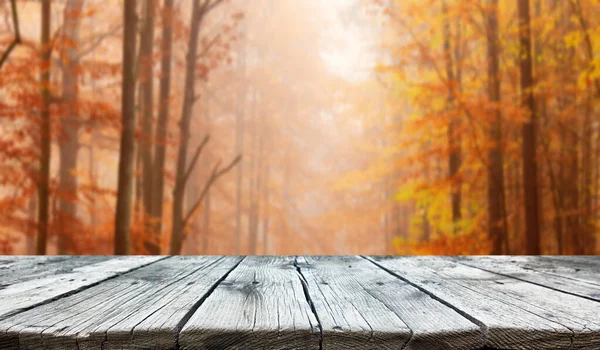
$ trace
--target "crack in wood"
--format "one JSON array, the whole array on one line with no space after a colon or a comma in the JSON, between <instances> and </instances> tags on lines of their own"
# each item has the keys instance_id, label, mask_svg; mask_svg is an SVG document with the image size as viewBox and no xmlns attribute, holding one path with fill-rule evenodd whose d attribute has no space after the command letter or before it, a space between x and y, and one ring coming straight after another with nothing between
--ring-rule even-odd
<instances>
[{"instance_id":1,"label":"crack in wood","mask_svg":"<svg viewBox=\"0 0 600 350\"><path fill-rule=\"evenodd\" d=\"M313 302L310 296L308 288L308 282L302 272L296 256L294 259L294 265L299 276L299 278L303 288L305 298L310 307L310 308L314 315L316 319L319 330L320 335L319 344L319 350L323 350L323 329L317 312Z\"/></svg>"}]
</instances>

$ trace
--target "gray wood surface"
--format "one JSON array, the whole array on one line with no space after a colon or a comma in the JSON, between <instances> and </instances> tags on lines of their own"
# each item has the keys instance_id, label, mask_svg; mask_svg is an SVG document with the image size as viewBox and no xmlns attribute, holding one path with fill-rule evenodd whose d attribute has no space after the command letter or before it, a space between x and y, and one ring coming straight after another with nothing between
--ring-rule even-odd
<instances>
[{"instance_id":1,"label":"gray wood surface","mask_svg":"<svg viewBox=\"0 0 600 350\"><path fill-rule=\"evenodd\" d=\"M452 309L429 296L415 287L395 277L361 257L307 257L298 259L298 264L301 274L305 277L311 299L315 306L323 331L323 348L328 349L398 349L400 344L406 350L424 349L481 349L484 345L484 336L481 328L468 320Z\"/></svg>"},{"instance_id":2,"label":"gray wood surface","mask_svg":"<svg viewBox=\"0 0 600 350\"><path fill-rule=\"evenodd\" d=\"M74 257L64 256L5 256L0 258L0 290L5 288L13 284L41 278L71 271L75 268L105 261L111 259L111 257L103 256L78 256Z\"/></svg>"},{"instance_id":3,"label":"gray wood surface","mask_svg":"<svg viewBox=\"0 0 600 350\"><path fill-rule=\"evenodd\" d=\"M516 256L494 257L320 257L316 256L296 257L283 256L247 257L198 256L190 257L21 257L0 256L0 350L39 349L132 349L268 349L272 350L321 349L340 350L359 349L439 350L446 349L600 349L600 258L556 256L536 257Z\"/></svg>"},{"instance_id":4,"label":"gray wood surface","mask_svg":"<svg viewBox=\"0 0 600 350\"><path fill-rule=\"evenodd\" d=\"M192 316L183 328L179 337L179 343L182 349L306 349L310 350L319 349L320 333L318 322L305 296L300 274L296 270L293 257L246 257L234 271L217 287Z\"/></svg>"},{"instance_id":5,"label":"gray wood surface","mask_svg":"<svg viewBox=\"0 0 600 350\"><path fill-rule=\"evenodd\" d=\"M38 274L32 266L27 269L31 261L23 262L25 266L15 267L8 266L8 270L14 269L13 278L3 277L1 282L3 286L0 290L0 300L6 301L0 304L0 317L4 317L24 309L30 308L42 303L102 281L133 269L157 261L160 257L138 257L130 256L106 259L90 257L70 259L61 262L57 262L50 258L51 264L48 269ZM39 262L46 262L49 258L43 257Z\"/></svg>"},{"instance_id":6,"label":"gray wood surface","mask_svg":"<svg viewBox=\"0 0 600 350\"><path fill-rule=\"evenodd\" d=\"M373 258L378 264L455 308L475 322L487 328L487 345L493 348L508 349L600 349L600 303L519 280L457 263L449 258L433 257L411 257L409 258Z\"/></svg>"},{"instance_id":7,"label":"gray wood surface","mask_svg":"<svg viewBox=\"0 0 600 350\"><path fill-rule=\"evenodd\" d=\"M18 338L19 346L24 348L57 349L107 349L160 348L169 349L176 346L179 323L195 310L196 303L216 285L242 259L234 257L171 257L120 276L78 293L0 321L0 327L8 329L7 338Z\"/></svg>"},{"instance_id":8,"label":"gray wood surface","mask_svg":"<svg viewBox=\"0 0 600 350\"><path fill-rule=\"evenodd\" d=\"M495 273L521 280L533 283L553 289L583 297L592 299L600 302L600 266L571 261L562 261L558 263L550 258L544 258L525 256L499 256L495 257L463 257L455 259L460 263Z\"/></svg>"}]
</instances>

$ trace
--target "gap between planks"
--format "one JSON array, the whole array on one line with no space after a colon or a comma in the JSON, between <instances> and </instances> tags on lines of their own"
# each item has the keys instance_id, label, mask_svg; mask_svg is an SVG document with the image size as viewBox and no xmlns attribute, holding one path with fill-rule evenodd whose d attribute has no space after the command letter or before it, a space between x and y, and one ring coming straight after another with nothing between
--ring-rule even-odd
<instances>
[{"instance_id":1,"label":"gap between planks","mask_svg":"<svg viewBox=\"0 0 600 350\"><path fill-rule=\"evenodd\" d=\"M600 293L597 285L586 285L591 283L583 280L546 271L542 268L531 268L522 266L511 260L509 266L502 268L493 265L505 262L500 259L505 257L494 257L492 261L480 260L475 261L471 258L459 257L453 257L448 260L450 261L473 268L505 277L514 279L532 284L558 292L567 294L586 299L596 302L600 302ZM568 283L570 290L563 286ZM484 259L490 259L486 256ZM581 287L577 289L574 287Z\"/></svg>"},{"instance_id":2,"label":"gap between planks","mask_svg":"<svg viewBox=\"0 0 600 350\"><path fill-rule=\"evenodd\" d=\"M229 275L242 263L246 257L244 256L211 287L192 307L184 316L179 322L176 329L175 338L175 349L179 350L180 348L179 339L181 331L193 315L200 307L204 302Z\"/></svg>"},{"instance_id":3,"label":"gap between planks","mask_svg":"<svg viewBox=\"0 0 600 350\"><path fill-rule=\"evenodd\" d=\"M160 261L170 258L172 256L163 256L147 263L136 266L130 269L124 271L116 272L112 275L108 276L105 278L73 289L49 298L43 300L39 302L0 315L0 321L33 309L53 302L67 297L88 289L98 285L106 281L111 280L123 275L142 268L153 264Z\"/></svg>"},{"instance_id":4,"label":"gap between planks","mask_svg":"<svg viewBox=\"0 0 600 350\"><path fill-rule=\"evenodd\" d=\"M433 299L452 309L453 310L473 323L480 327L484 337L484 343L487 344L488 340L488 328L486 324L453 305L447 301L437 296L433 293L405 278L383 266L368 256L362 256L360 257L372 263L379 268L383 270L393 276L401 280L418 289L424 293L428 295ZM482 350L492 349L485 346Z\"/></svg>"}]
</instances>

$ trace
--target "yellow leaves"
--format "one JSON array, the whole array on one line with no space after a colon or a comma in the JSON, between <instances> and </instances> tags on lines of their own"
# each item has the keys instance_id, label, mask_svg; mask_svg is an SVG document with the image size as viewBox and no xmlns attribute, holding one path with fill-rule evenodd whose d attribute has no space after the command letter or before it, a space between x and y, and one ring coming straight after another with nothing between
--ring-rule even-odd
<instances>
[{"instance_id":1,"label":"yellow leaves","mask_svg":"<svg viewBox=\"0 0 600 350\"><path fill-rule=\"evenodd\" d=\"M592 85L595 80L600 80L600 57L595 57L594 61L590 65L587 70L582 70L577 79L577 87L582 90L588 89Z\"/></svg>"},{"instance_id":2,"label":"yellow leaves","mask_svg":"<svg viewBox=\"0 0 600 350\"><path fill-rule=\"evenodd\" d=\"M578 31L573 31L564 35L563 39L564 43L567 48L575 48L580 45L584 38L584 36L582 32Z\"/></svg>"},{"instance_id":3,"label":"yellow leaves","mask_svg":"<svg viewBox=\"0 0 600 350\"><path fill-rule=\"evenodd\" d=\"M594 61L592 63L591 67L591 71L589 77L592 80L600 79L600 57L595 57Z\"/></svg>"}]
</instances>

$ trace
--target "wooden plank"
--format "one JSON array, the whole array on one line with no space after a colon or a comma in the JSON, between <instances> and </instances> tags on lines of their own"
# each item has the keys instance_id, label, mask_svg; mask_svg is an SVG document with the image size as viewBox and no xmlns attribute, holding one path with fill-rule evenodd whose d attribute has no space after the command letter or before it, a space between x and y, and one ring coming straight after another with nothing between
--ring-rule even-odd
<instances>
[{"instance_id":1,"label":"wooden plank","mask_svg":"<svg viewBox=\"0 0 600 350\"><path fill-rule=\"evenodd\" d=\"M487 327L487 345L494 348L508 349L600 349L600 303L511 278L456 263L448 259L434 257L385 258L373 258L381 266L455 308L466 316Z\"/></svg>"},{"instance_id":2,"label":"wooden plank","mask_svg":"<svg viewBox=\"0 0 600 350\"><path fill-rule=\"evenodd\" d=\"M100 256L3 256L0 260L0 289L4 289L10 285L35 279L40 279L44 277L72 271L75 268L108 260L114 257Z\"/></svg>"},{"instance_id":3,"label":"wooden plank","mask_svg":"<svg viewBox=\"0 0 600 350\"><path fill-rule=\"evenodd\" d=\"M294 258L261 256L248 257L220 284L191 317L180 333L179 342L181 349L274 349L282 350L305 349L319 349L320 335L318 322L305 296L300 276L294 265Z\"/></svg>"},{"instance_id":4,"label":"wooden plank","mask_svg":"<svg viewBox=\"0 0 600 350\"><path fill-rule=\"evenodd\" d=\"M308 291L323 330L323 348L331 349L481 349L485 341L483 332L479 327L456 312L413 286L395 277L363 258L362 257L309 257L299 258L297 265L306 280Z\"/></svg>"},{"instance_id":5,"label":"wooden plank","mask_svg":"<svg viewBox=\"0 0 600 350\"><path fill-rule=\"evenodd\" d=\"M600 264L600 256L598 255L550 255L546 256L540 256L547 259L551 259L564 260L578 262L586 264Z\"/></svg>"},{"instance_id":6,"label":"wooden plank","mask_svg":"<svg viewBox=\"0 0 600 350\"><path fill-rule=\"evenodd\" d=\"M573 265L571 261L556 261L534 256L490 256L482 257L460 257L455 259L463 264L529 282L557 290L592 299L600 302L600 268L595 266L591 268L587 263L587 268L575 267L581 264Z\"/></svg>"},{"instance_id":7,"label":"wooden plank","mask_svg":"<svg viewBox=\"0 0 600 350\"><path fill-rule=\"evenodd\" d=\"M5 330L5 343L15 344L16 339L20 348L69 349L169 349L176 347L177 337L181 325L216 284L240 262L241 257L171 257L104 282L91 288L19 314L0 322L0 329Z\"/></svg>"},{"instance_id":8,"label":"wooden plank","mask_svg":"<svg viewBox=\"0 0 600 350\"><path fill-rule=\"evenodd\" d=\"M563 276L567 278L580 280L595 284L600 284L600 257L572 256L542 256L537 257L535 265L526 264L525 267L543 270L547 273Z\"/></svg>"},{"instance_id":9,"label":"wooden plank","mask_svg":"<svg viewBox=\"0 0 600 350\"><path fill-rule=\"evenodd\" d=\"M13 314L42 303L91 285L161 259L161 257L139 257L129 256L127 257L116 257L88 265L76 266L78 264L64 263L64 268L60 267L61 263L55 268L53 273L44 273L38 278L28 278L6 286L0 290L0 318Z\"/></svg>"}]
</instances>

